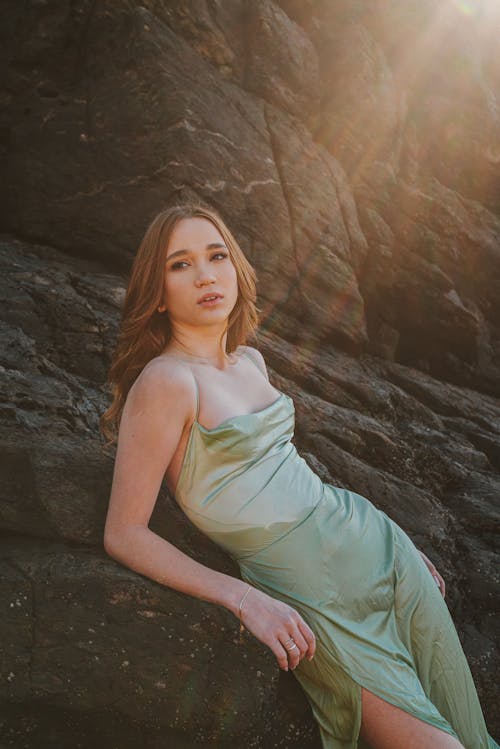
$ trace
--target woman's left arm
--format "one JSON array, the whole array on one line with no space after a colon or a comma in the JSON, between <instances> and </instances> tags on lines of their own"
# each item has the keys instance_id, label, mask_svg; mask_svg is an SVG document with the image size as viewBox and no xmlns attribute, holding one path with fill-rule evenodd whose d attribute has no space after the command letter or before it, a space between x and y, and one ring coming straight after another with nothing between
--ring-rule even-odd
<instances>
[{"instance_id":1,"label":"woman's left arm","mask_svg":"<svg viewBox=\"0 0 500 749\"><path fill-rule=\"evenodd\" d=\"M425 554L421 550L417 549L423 560L436 582L444 598L446 589L445 582L442 576L440 575L435 566Z\"/></svg>"}]
</instances>

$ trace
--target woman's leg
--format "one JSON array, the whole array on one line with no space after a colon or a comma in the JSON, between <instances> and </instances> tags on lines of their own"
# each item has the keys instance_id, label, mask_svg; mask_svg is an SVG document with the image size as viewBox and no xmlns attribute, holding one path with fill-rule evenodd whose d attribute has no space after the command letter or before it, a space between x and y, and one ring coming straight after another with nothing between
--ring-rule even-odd
<instances>
[{"instance_id":1,"label":"woman's leg","mask_svg":"<svg viewBox=\"0 0 500 749\"><path fill-rule=\"evenodd\" d=\"M450 734L423 721L384 700L362 686L362 714L360 736L365 741L374 749L464 749L463 745Z\"/></svg>"},{"instance_id":2,"label":"woman's leg","mask_svg":"<svg viewBox=\"0 0 500 749\"><path fill-rule=\"evenodd\" d=\"M395 534L397 552L396 565L395 608L398 630L402 641L412 654L418 678L426 695L450 726L463 745L470 749L488 749L491 744L472 674L459 637L446 603L424 563L407 534L398 528Z\"/></svg>"}]
</instances>

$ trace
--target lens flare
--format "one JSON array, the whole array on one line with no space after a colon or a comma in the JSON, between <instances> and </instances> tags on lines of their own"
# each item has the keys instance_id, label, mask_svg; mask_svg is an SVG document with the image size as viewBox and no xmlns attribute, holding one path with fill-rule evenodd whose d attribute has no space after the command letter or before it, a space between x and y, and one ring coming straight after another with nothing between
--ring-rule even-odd
<instances>
[{"instance_id":1,"label":"lens flare","mask_svg":"<svg viewBox=\"0 0 500 749\"><path fill-rule=\"evenodd\" d=\"M498 11L497 0L454 0L455 7L466 16L479 18L488 14L492 11Z\"/></svg>"},{"instance_id":2,"label":"lens flare","mask_svg":"<svg viewBox=\"0 0 500 749\"><path fill-rule=\"evenodd\" d=\"M458 0L457 5L460 10L466 15L472 15L477 11L477 7L478 6L474 7L473 3L466 0Z\"/></svg>"}]
</instances>

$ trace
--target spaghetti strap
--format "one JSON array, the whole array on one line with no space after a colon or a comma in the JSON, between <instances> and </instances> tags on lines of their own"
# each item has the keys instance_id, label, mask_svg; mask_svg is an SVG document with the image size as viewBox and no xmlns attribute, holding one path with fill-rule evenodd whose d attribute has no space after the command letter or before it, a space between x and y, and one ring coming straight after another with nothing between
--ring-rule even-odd
<instances>
[{"instance_id":1,"label":"spaghetti strap","mask_svg":"<svg viewBox=\"0 0 500 749\"><path fill-rule=\"evenodd\" d=\"M195 380L196 396L196 410L195 421L198 421L199 411L200 406L199 389L197 380L194 374L193 373L194 382Z\"/></svg>"},{"instance_id":2,"label":"spaghetti strap","mask_svg":"<svg viewBox=\"0 0 500 749\"><path fill-rule=\"evenodd\" d=\"M259 371L265 375L265 373L261 366L257 362L253 355L254 354L250 355L248 351L243 350L242 353L248 359L259 369Z\"/></svg>"}]
</instances>

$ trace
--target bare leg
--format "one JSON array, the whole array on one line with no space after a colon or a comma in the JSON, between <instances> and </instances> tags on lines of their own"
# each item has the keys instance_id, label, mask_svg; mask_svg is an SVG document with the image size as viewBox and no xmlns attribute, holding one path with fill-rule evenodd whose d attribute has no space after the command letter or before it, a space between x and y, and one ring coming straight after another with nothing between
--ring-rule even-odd
<instances>
[{"instance_id":1,"label":"bare leg","mask_svg":"<svg viewBox=\"0 0 500 749\"><path fill-rule=\"evenodd\" d=\"M374 749L464 749L463 745L450 734L415 717L402 709L391 704L362 687L362 716L360 736L365 741Z\"/></svg>"}]
</instances>

